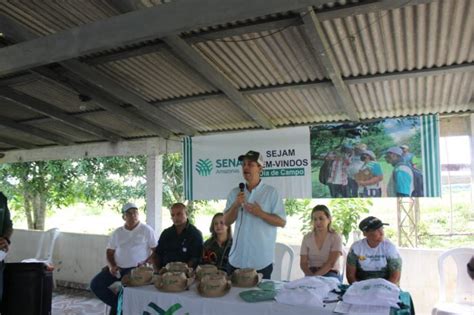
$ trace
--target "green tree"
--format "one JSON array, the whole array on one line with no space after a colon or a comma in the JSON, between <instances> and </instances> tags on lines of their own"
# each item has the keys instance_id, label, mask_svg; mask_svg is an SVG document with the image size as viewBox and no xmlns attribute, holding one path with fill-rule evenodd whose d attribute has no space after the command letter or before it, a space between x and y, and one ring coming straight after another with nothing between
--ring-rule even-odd
<instances>
[{"instance_id":1,"label":"green tree","mask_svg":"<svg viewBox=\"0 0 474 315\"><path fill-rule=\"evenodd\" d=\"M169 208L174 202L183 202L185 201L183 185L184 185L183 163L182 154L180 153L173 153L163 155L163 204ZM198 209L202 206L207 205L208 201L197 201L189 200L187 203L188 213L188 217L191 222L194 222L195 216Z\"/></svg>"},{"instance_id":2,"label":"green tree","mask_svg":"<svg viewBox=\"0 0 474 315\"><path fill-rule=\"evenodd\" d=\"M46 209L49 204L62 205L66 205L74 201L77 195L75 194L74 183L77 178L71 162L67 161L51 161L47 162L15 163L1 165L0 169L2 189L6 191L9 196L14 195L15 205L22 204L29 228L43 230L44 228Z\"/></svg>"},{"instance_id":3,"label":"green tree","mask_svg":"<svg viewBox=\"0 0 474 315\"><path fill-rule=\"evenodd\" d=\"M351 232L358 230L358 223L361 219L361 215L369 212L369 208L373 203L371 199L365 198L348 198L346 199L332 199L329 203L329 207L332 212L332 225L334 229L344 237L344 244L347 244L348 239Z\"/></svg>"},{"instance_id":4,"label":"green tree","mask_svg":"<svg viewBox=\"0 0 474 315\"><path fill-rule=\"evenodd\" d=\"M358 223L361 219L361 215L369 212L369 208L373 203L371 199L365 198L338 198L329 200L328 207L332 214L332 221L331 225L333 229L344 237L343 243L346 244L349 238L350 232L358 230ZM311 231L313 227L311 217L311 213L312 209L307 207L303 208L301 206L299 211L301 220L303 223L301 230L303 233L307 233Z\"/></svg>"},{"instance_id":5,"label":"green tree","mask_svg":"<svg viewBox=\"0 0 474 315\"><path fill-rule=\"evenodd\" d=\"M77 202L102 204L108 201L115 201L120 204L132 199L145 198L146 190L146 156L133 156L131 157L115 157L72 160L29 162L6 164L0 164L0 187L9 197L12 208L22 210L27 220L29 229L44 229L46 214L47 210L54 206L58 207L67 206ZM168 208L173 202L184 201L182 159L180 154L166 154L163 158L163 205ZM190 219L194 216L196 203L190 202L188 206L190 210Z\"/></svg>"}]
</instances>

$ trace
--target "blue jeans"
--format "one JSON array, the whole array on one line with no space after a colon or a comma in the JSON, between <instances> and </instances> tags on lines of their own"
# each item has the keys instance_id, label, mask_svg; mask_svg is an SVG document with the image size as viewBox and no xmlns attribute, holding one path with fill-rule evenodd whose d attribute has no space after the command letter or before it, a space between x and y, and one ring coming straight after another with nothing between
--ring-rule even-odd
<instances>
[{"instance_id":1,"label":"blue jeans","mask_svg":"<svg viewBox=\"0 0 474 315\"><path fill-rule=\"evenodd\" d=\"M343 278L342 280L342 275L338 273L333 271L330 271L323 276L325 277L332 277L338 279L342 284Z\"/></svg>"},{"instance_id":2,"label":"blue jeans","mask_svg":"<svg viewBox=\"0 0 474 315\"><path fill-rule=\"evenodd\" d=\"M358 182L351 178L348 178L348 197L352 198L354 197L358 197Z\"/></svg>"},{"instance_id":3,"label":"blue jeans","mask_svg":"<svg viewBox=\"0 0 474 315\"><path fill-rule=\"evenodd\" d=\"M123 276L129 273L134 268L120 268L120 278L116 277L109 272L109 268L106 266L93 278L90 284L90 289L101 301L115 309L117 308L118 296L108 288L112 284L117 281L120 281Z\"/></svg>"},{"instance_id":4,"label":"blue jeans","mask_svg":"<svg viewBox=\"0 0 474 315\"><path fill-rule=\"evenodd\" d=\"M263 279L270 279L273 269L273 264L271 264L259 270L257 270L257 273L262 273L263 277ZM236 269L240 269L233 266L229 263L227 266L227 272L230 276Z\"/></svg>"}]
</instances>

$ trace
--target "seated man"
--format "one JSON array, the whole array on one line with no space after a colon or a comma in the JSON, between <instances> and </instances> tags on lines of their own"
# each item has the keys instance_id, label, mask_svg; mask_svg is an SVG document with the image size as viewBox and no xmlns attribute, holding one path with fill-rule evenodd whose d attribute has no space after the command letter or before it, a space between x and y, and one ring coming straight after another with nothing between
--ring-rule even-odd
<instances>
[{"instance_id":1,"label":"seated man","mask_svg":"<svg viewBox=\"0 0 474 315\"><path fill-rule=\"evenodd\" d=\"M186 206L182 203L176 203L171 206L170 212L173 223L172 226L164 230L160 236L154 257L154 262L156 270L160 269L170 262L182 262L187 263L189 267L196 268L200 261L203 250L203 240L202 233L193 225L188 220Z\"/></svg>"},{"instance_id":2,"label":"seated man","mask_svg":"<svg viewBox=\"0 0 474 315\"><path fill-rule=\"evenodd\" d=\"M5 266L5 261L4 263L5 256L9 249L10 243L11 243L10 238L13 232L13 226L12 222L9 207L8 209L7 199L4 194L0 191L0 250L3 254L0 262L0 305L2 301L3 291L3 278L4 280L3 274Z\"/></svg>"},{"instance_id":3,"label":"seated man","mask_svg":"<svg viewBox=\"0 0 474 315\"><path fill-rule=\"evenodd\" d=\"M351 247L347 259L346 269L347 279L350 285L354 282L374 278L383 278L397 285L400 281L402 261L398 251L394 244L384 238L384 234L383 225L388 225L377 218L370 216L360 222L359 227L365 238L356 242Z\"/></svg>"},{"instance_id":4,"label":"seated man","mask_svg":"<svg viewBox=\"0 0 474 315\"><path fill-rule=\"evenodd\" d=\"M474 280L474 255L470 260L467 265L467 271L470 278Z\"/></svg>"},{"instance_id":5,"label":"seated man","mask_svg":"<svg viewBox=\"0 0 474 315\"><path fill-rule=\"evenodd\" d=\"M110 314L116 314L118 297L109 287L113 283L120 280L124 275L129 274L131 270L139 265L149 262L157 243L155 232L151 227L139 221L138 210L137 206L132 203L127 203L122 208L122 216L125 221L124 225L113 232L109 240L106 252L107 266L93 278L90 285L91 291L101 300L105 303L111 306Z\"/></svg>"}]
</instances>

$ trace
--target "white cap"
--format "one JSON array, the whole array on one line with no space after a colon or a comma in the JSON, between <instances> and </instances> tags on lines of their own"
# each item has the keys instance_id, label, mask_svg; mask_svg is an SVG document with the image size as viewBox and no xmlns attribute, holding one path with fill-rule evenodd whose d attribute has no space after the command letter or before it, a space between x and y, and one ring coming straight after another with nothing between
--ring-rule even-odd
<instances>
[{"instance_id":1,"label":"white cap","mask_svg":"<svg viewBox=\"0 0 474 315\"><path fill-rule=\"evenodd\" d=\"M361 152L361 156L363 154L370 156L373 160L374 159L375 161L376 157L373 151L369 150L364 150Z\"/></svg>"},{"instance_id":2,"label":"white cap","mask_svg":"<svg viewBox=\"0 0 474 315\"><path fill-rule=\"evenodd\" d=\"M122 213L124 213L130 209L134 208L137 209L138 209L138 208L135 203L132 203L130 202L123 205L122 209Z\"/></svg>"},{"instance_id":3,"label":"white cap","mask_svg":"<svg viewBox=\"0 0 474 315\"><path fill-rule=\"evenodd\" d=\"M386 152L387 153L391 153L401 156L403 155L403 152L401 148L399 147L393 147L389 148Z\"/></svg>"}]
</instances>

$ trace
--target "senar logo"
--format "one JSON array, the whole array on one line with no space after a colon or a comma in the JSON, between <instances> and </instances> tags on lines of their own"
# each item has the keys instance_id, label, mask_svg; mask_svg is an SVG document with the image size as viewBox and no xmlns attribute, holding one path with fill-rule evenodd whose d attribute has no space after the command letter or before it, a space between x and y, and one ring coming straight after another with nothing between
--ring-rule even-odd
<instances>
[{"instance_id":1,"label":"senar logo","mask_svg":"<svg viewBox=\"0 0 474 315\"><path fill-rule=\"evenodd\" d=\"M212 163L212 161L208 159L202 160L204 159L199 159L196 164L196 170L200 176L208 176L210 175L213 168Z\"/></svg>"}]
</instances>

